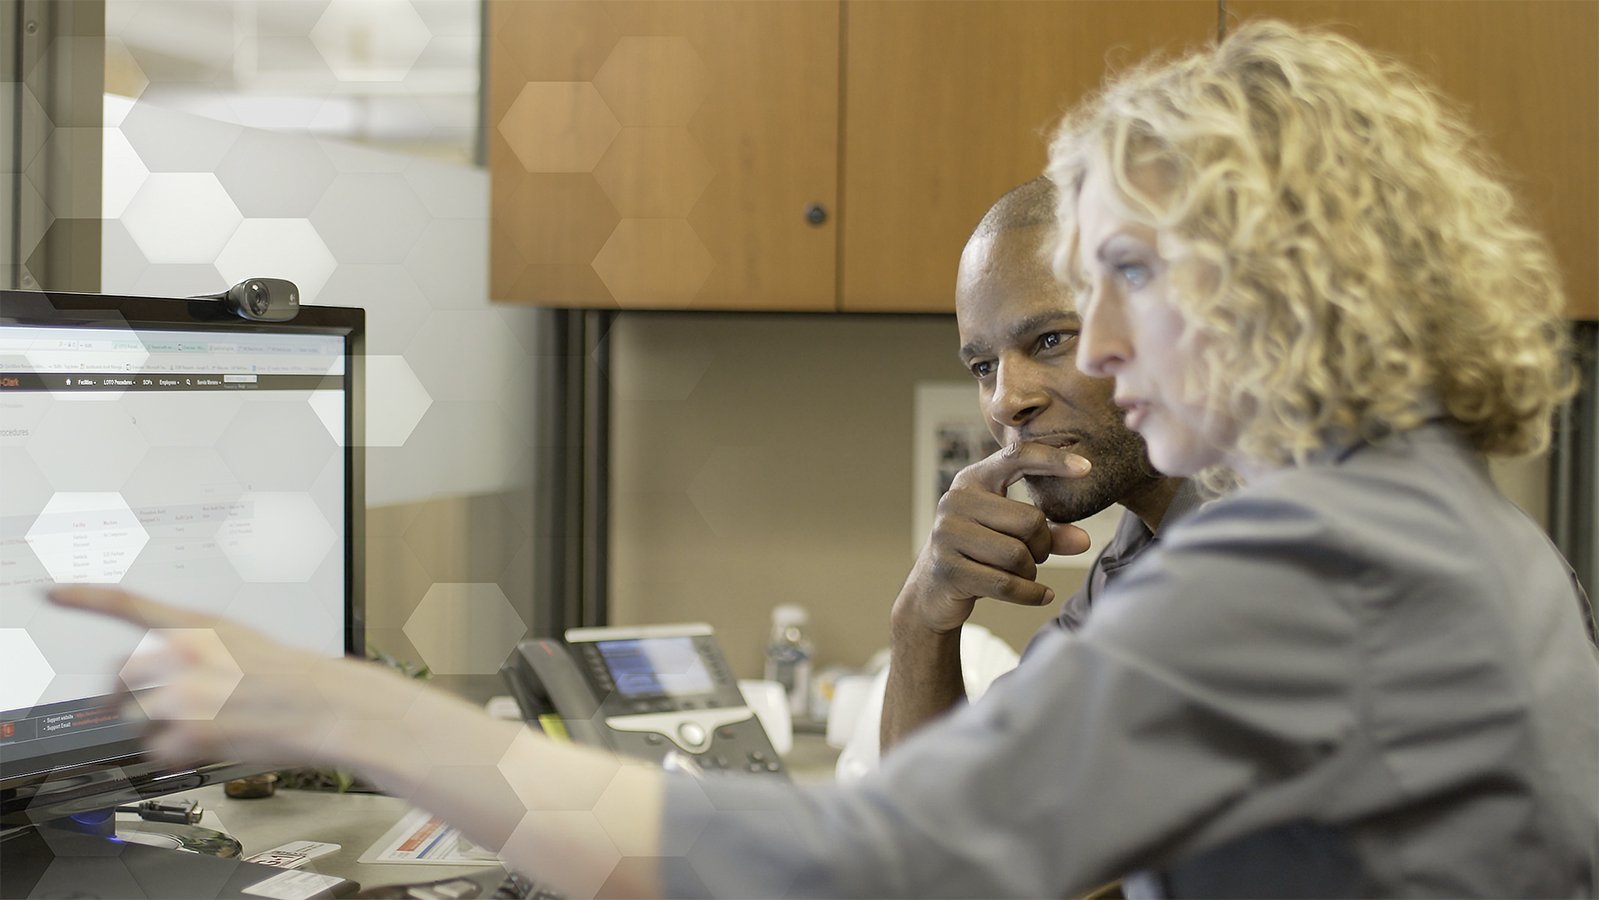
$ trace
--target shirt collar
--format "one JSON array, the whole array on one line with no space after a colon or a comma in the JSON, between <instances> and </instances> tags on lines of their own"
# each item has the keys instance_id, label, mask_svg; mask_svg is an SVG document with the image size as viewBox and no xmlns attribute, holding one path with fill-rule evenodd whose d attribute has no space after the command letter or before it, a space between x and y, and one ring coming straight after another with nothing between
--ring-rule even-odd
<instances>
[{"instance_id":1,"label":"shirt collar","mask_svg":"<svg viewBox=\"0 0 1600 900\"><path fill-rule=\"evenodd\" d=\"M1158 537L1175 522L1184 518L1214 497L1201 490L1198 484L1193 479L1183 479L1169 504L1154 534Z\"/></svg>"}]
</instances>

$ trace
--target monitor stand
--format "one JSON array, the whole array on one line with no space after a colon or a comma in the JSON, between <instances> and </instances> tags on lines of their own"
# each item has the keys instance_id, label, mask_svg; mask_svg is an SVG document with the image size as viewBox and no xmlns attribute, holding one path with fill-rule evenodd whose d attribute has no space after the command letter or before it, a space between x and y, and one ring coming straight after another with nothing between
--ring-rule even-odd
<instances>
[{"instance_id":1,"label":"monitor stand","mask_svg":"<svg viewBox=\"0 0 1600 900\"><path fill-rule=\"evenodd\" d=\"M109 836L106 823L85 829L69 819L19 828L0 835L0 898L54 897L89 898L202 898L247 897L243 890L284 870L240 861L236 854L231 858L163 846L151 846L147 841L160 838L162 833L149 828L150 823L139 823L125 832ZM168 834L168 840L183 841Z\"/></svg>"}]
</instances>

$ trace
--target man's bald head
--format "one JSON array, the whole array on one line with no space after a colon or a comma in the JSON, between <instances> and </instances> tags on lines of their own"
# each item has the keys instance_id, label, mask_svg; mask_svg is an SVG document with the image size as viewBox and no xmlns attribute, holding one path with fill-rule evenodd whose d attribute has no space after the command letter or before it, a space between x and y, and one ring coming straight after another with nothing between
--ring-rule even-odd
<instances>
[{"instance_id":1,"label":"man's bald head","mask_svg":"<svg viewBox=\"0 0 1600 900\"><path fill-rule=\"evenodd\" d=\"M1054 184L1046 177L1040 176L1013 188L995 202L980 221L969 240L990 237L1000 232L1018 229L1053 225L1057 195Z\"/></svg>"},{"instance_id":2,"label":"man's bald head","mask_svg":"<svg viewBox=\"0 0 1600 900\"><path fill-rule=\"evenodd\" d=\"M1037 505L1053 522L1075 522L1118 502L1134 503L1162 479L1148 467L1142 438L1125 427L1123 411L1112 402L1112 381L1087 376L1075 364L1076 336L1081 325L1068 290L1053 278L1044 245L1054 231L1056 191L1051 181L1040 176L1013 189L996 201L967 242L958 269L955 306L964 362L978 379L980 402L990 432L1001 446L1018 441L1038 441L1069 448L1092 461L1089 475L1077 479L1031 476L1024 478Z\"/></svg>"}]
</instances>

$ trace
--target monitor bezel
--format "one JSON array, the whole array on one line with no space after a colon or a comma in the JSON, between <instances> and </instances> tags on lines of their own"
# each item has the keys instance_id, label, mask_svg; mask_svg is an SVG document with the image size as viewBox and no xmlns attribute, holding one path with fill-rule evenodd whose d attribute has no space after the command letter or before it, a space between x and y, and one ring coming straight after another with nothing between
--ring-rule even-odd
<instances>
[{"instance_id":1,"label":"monitor bezel","mask_svg":"<svg viewBox=\"0 0 1600 900\"><path fill-rule=\"evenodd\" d=\"M215 300L162 298L130 295L0 290L0 325L150 329L209 332L333 334L345 340L345 387L348 403L343 444L347 490L345 505L345 654L365 656L365 471L364 462L365 408L365 310L358 308L302 305L289 322L259 323L237 318ZM9 762L0 754L0 824L17 825L75 812L80 807L103 807L234 778L263 768L228 762L177 768L157 764L146 755L137 740L127 740Z\"/></svg>"}]
</instances>

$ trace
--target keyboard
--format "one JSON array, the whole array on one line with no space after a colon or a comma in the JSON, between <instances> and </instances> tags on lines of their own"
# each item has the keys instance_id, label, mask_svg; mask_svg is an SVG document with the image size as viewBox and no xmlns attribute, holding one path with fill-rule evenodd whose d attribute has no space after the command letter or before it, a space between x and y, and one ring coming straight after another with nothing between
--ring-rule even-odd
<instances>
[{"instance_id":1,"label":"keyboard","mask_svg":"<svg viewBox=\"0 0 1600 900\"><path fill-rule=\"evenodd\" d=\"M515 873L510 872L491 896L497 900L566 900L565 896L544 886L538 882Z\"/></svg>"}]
</instances>

